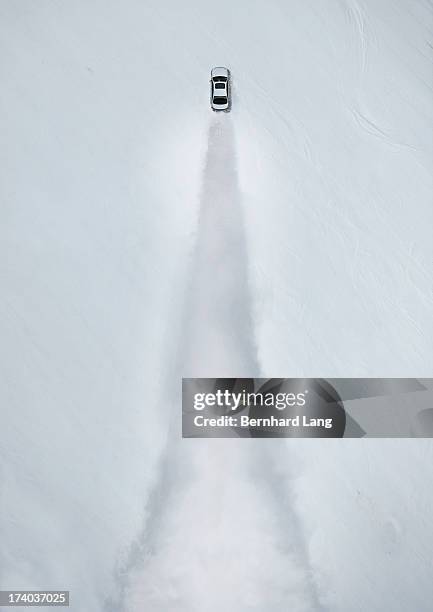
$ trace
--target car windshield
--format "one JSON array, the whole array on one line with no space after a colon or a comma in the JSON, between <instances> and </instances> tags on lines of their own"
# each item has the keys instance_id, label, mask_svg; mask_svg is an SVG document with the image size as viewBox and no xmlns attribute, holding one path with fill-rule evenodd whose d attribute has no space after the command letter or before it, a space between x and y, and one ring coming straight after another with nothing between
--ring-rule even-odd
<instances>
[{"instance_id":1,"label":"car windshield","mask_svg":"<svg viewBox=\"0 0 433 612\"><path fill-rule=\"evenodd\" d=\"M218 82L216 83L215 84L215 89L223 89L225 88L225 84L223 83Z\"/></svg>"},{"instance_id":2,"label":"car windshield","mask_svg":"<svg viewBox=\"0 0 433 612\"><path fill-rule=\"evenodd\" d=\"M220 105L224 105L227 104L227 98L225 97L215 97L213 101L214 101L214 104Z\"/></svg>"}]
</instances>

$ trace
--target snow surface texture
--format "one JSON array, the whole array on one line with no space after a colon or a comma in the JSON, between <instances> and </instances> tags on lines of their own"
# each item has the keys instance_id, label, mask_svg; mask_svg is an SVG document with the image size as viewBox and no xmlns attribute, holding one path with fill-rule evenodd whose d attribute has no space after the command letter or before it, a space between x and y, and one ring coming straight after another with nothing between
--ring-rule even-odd
<instances>
[{"instance_id":1,"label":"snow surface texture","mask_svg":"<svg viewBox=\"0 0 433 612\"><path fill-rule=\"evenodd\" d=\"M70 588L72 612L245 611L328 610L337 611L430 610L433 597L431 552L433 548L431 474L433 448L430 441L180 440L180 376L431 376L433 361L432 275L433 171L433 7L427 0L279 0L196 1L0 1L1 84L0 125L2 139L0 253L1 291L0 588L8 589ZM233 112L217 117L209 110L208 74L212 65L228 65L234 77Z\"/></svg>"}]
</instances>

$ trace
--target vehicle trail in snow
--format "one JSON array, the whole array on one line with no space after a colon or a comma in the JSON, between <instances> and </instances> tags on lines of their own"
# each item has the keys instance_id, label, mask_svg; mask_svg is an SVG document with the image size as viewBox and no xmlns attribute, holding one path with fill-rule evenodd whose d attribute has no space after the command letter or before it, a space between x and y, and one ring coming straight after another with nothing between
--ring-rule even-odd
<instances>
[{"instance_id":1,"label":"vehicle trail in snow","mask_svg":"<svg viewBox=\"0 0 433 612\"><path fill-rule=\"evenodd\" d=\"M124 612L198 612L241 611L252 609L267 612L295 609L299 612L320 609L313 585L296 518L291 508L268 490L276 483L272 475L278 456L267 440L180 440L180 410L178 389L174 393L171 437L147 509L143 533L131 552L126 571L129 576L129 586L124 586ZM245 239L233 133L230 115L214 116L209 128L208 148L204 167L196 243L183 319L183 331L177 376L206 377L259 376L250 307ZM264 461L269 466L271 474L269 482L263 480Z\"/></svg>"},{"instance_id":2,"label":"vehicle trail in snow","mask_svg":"<svg viewBox=\"0 0 433 612\"><path fill-rule=\"evenodd\" d=\"M200 377L247 377L259 374L251 314L251 303L248 284L247 259L240 191L238 182L234 138L230 114L214 116L209 128L207 156L204 169L196 247L189 291L184 313L185 349L182 368L183 376Z\"/></svg>"}]
</instances>

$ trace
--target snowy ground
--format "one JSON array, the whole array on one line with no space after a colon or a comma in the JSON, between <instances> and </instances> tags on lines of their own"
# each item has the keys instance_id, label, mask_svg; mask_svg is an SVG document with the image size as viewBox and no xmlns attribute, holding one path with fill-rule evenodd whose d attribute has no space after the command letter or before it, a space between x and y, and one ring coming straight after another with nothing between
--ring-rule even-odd
<instances>
[{"instance_id":1,"label":"snowy ground","mask_svg":"<svg viewBox=\"0 0 433 612\"><path fill-rule=\"evenodd\" d=\"M433 219L433 6L426 0L281 0L201 2L25 0L0 1L0 127L3 143L0 168L0 407L0 589L70 589L72 612L180 612L323 610L340 612L430 610L432 598L433 497L430 488L433 447L429 441L329 440L179 440L180 376L431 376L433 363L433 248L431 238ZM234 79L233 112L219 117L209 111L207 73L213 65L229 65Z\"/></svg>"}]
</instances>

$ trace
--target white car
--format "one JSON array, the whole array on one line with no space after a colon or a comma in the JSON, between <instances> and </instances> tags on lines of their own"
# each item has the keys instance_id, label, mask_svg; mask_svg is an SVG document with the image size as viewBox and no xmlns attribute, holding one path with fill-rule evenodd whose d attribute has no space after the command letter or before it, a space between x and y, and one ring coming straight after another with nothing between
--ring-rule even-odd
<instances>
[{"instance_id":1,"label":"white car","mask_svg":"<svg viewBox=\"0 0 433 612\"><path fill-rule=\"evenodd\" d=\"M211 108L215 111L223 111L227 112L230 111L231 103L231 94L230 71L224 67L216 67L211 70L211 77L210 81L211 85Z\"/></svg>"}]
</instances>

